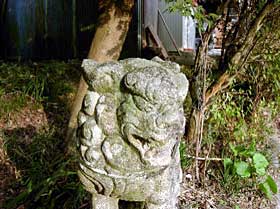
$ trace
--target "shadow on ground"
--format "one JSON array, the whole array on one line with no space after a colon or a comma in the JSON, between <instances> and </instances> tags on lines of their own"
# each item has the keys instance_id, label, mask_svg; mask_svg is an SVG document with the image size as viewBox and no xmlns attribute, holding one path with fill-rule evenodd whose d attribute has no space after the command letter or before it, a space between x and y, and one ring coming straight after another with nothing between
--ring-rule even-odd
<instances>
[{"instance_id":1,"label":"shadow on ground","mask_svg":"<svg viewBox=\"0 0 280 209\"><path fill-rule=\"evenodd\" d=\"M65 63L48 62L43 64L33 63L29 65L7 64L0 69L3 69L3 83L0 83L0 88L6 94L20 88L19 94L12 94L18 96L26 95L28 98L24 106L16 108L4 116L0 115L0 193L0 208L16 209L50 209L54 208L63 209L78 209L89 208L89 196L83 189L80 184L76 173L77 167L77 157L74 153L70 154L66 154L66 144L64 139L69 115L69 105L73 96L80 74L78 67L79 63L73 66ZM0 100L3 103L8 102L4 100ZM6 84L11 84L8 89ZM15 105L11 102L11 106Z\"/></svg>"}]
</instances>

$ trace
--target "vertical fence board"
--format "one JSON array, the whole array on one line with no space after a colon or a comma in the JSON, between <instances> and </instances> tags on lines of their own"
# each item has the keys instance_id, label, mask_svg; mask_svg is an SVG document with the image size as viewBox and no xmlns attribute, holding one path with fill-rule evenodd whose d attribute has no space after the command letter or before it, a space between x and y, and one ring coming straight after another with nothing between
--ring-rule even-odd
<instances>
[{"instance_id":1,"label":"vertical fence board","mask_svg":"<svg viewBox=\"0 0 280 209\"><path fill-rule=\"evenodd\" d=\"M47 14L46 20L48 30L46 34L46 44L48 53L52 56L49 58L66 58L73 57L72 34L72 0L63 0L59 1L55 0L44 0L47 1L48 8L46 8Z\"/></svg>"},{"instance_id":2,"label":"vertical fence board","mask_svg":"<svg viewBox=\"0 0 280 209\"><path fill-rule=\"evenodd\" d=\"M77 3L77 10L76 8L77 16L77 48L80 56L82 57L86 57L90 48L91 43L96 28L98 13L98 0L79 0Z\"/></svg>"},{"instance_id":3,"label":"vertical fence board","mask_svg":"<svg viewBox=\"0 0 280 209\"><path fill-rule=\"evenodd\" d=\"M54 58L69 58L73 57L73 19L72 0L8 0L5 15L2 24L0 25L1 41L1 53L4 58L20 58L29 59L33 58L37 59Z\"/></svg>"}]
</instances>

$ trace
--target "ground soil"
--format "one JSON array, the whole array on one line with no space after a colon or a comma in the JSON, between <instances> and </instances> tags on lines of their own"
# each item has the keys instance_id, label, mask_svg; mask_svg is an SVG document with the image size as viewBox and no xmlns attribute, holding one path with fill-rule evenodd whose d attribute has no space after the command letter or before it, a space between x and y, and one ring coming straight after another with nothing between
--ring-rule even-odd
<instances>
[{"instance_id":1,"label":"ground soil","mask_svg":"<svg viewBox=\"0 0 280 209\"><path fill-rule=\"evenodd\" d=\"M256 189L244 188L238 192L233 194L231 193L220 185L217 179L209 178L209 174L204 181L204 184L199 184L195 183L193 169L190 168L186 170L185 169L184 173L180 199L181 203L181 209L192 209L196 208L207 209L274 209L280 209L280 197L279 193L273 196L272 200L269 200L262 194ZM274 130L272 135L268 139L269 151L272 157L272 163L269 169L268 168L268 173L272 176L277 183L280 189L280 117L278 117L272 125ZM207 173L211 172L210 168Z\"/></svg>"},{"instance_id":2,"label":"ground soil","mask_svg":"<svg viewBox=\"0 0 280 209\"><path fill-rule=\"evenodd\" d=\"M19 180L21 176L21 172L9 157L5 148L4 135L8 134L14 130L29 130L18 134L24 134L25 143L29 143L32 137L35 133L44 129L48 126L48 122L47 117L42 107L36 105L31 98L27 103L27 105L20 110L4 116L0 117L0 168L0 208L6 199L12 196L16 196L19 192L20 188L16 189L12 188L11 185Z\"/></svg>"}]
</instances>

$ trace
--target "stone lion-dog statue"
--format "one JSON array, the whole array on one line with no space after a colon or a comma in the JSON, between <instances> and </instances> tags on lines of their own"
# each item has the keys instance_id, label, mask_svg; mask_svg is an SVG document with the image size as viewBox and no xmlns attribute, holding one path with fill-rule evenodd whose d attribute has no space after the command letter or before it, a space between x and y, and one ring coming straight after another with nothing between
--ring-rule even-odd
<instances>
[{"instance_id":1,"label":"stone lion-dog statue","mask_svg":"<svg viewBox=\"0 0 280 209\"><path fill-rule=\"evenodd\" d=\"M99 64L92 60L84 60L82 66L84 70L84 77L88 85L88 90L84 98L83 105L78 117L78 127L77 134L80 157L79 177L85 189L92 194L92 209L116 209L120 208L131 209L177 209L177 199L180 190L181 174L179 147L180 139L184 133L185 120L183 110L183 102L188 92L188 80L181 72L178 64L164 61L157 57L152 60L133 58L120 61L115 61Z\"/></svg>"}]
</instances>

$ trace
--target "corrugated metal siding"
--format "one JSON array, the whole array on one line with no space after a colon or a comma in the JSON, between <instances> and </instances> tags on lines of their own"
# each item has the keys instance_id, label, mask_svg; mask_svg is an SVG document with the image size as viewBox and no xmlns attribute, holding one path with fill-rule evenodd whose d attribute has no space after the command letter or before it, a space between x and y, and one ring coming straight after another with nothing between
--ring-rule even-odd
<instances>
[{"instance_id":1,"label":"corrugated metal siding","mask_svg":"<svg viewBox=\"0 0 280 209\"><path fill-rule=\"evenodd\" d=\"M175 41L178 47L181 48L182 46L182 25L183 25L182 21L182 17L180 14L176 13L169 13L167 10L168 6L165 2L164 0L159 0L159 9L162 13L164 18ZM170 36L169 36L161 18L158 18L158 33L161 40L167 51L176 51L176 49L172 43Z\"/></svg>"},{"instance_id":2,"label":"corrugated metal siding","mask_svg":"<svg viewBox=\"0 0 280 209\"><path fill-rule=\"evenodd\" d=\"M149 27L147 26L152 26L152 28L156 31L157 31L158 25L158 2L160 1L156 0L144 0L144 18L143 16L144 22L144 28Z\"/></svg>"},{"instance_id":3,"label":"corrugated metal siding","mask_svg":"<svg viewBox=\"0 0 280 209\"><path fill-rule=\"evenodd\" d=\"M4 17L0 19L0 59L12 58L33 59L49 59L81 57L83 58L87 56L95 30L97 21L98 13L97 14L98 0L7 0L7 4ZM133 19L124 48L123 57L133 56L137 56L137 50L135 50L137 43L137 12L136 7L133 13ZM0 9L3 4L1 0L0 1Z\"/></svg>"},{"instance_id":4,"label":"corrugated metal siding","mask_svg":"<svg viewBox=\"0 0 280 209\"><path fill-rule=\"evenodd\" d=\"M1 44L5 49L2 48L3 57L10 58L22 58L26 59L33 58L64 58L73 56L72 35L72 0L64 0L60 1L54 0L8 0L3 23L1 26Z\"/></svg>"},{"instance_id":5,"label":"corrugated metal siding","mask_svg":"<svg viewBox=\"0 0 280 209\"><path fill-rule=\"evenodd\" d=\"M97 7L93 8L89 6L98 1L96 0L45 0L8 0L7 3L4 17L0 26L0 43L1 47L0 51L3 58L21 58L25 59L34 58L38 58L42 59L49 58L73 58L77 44L76 39L77 26L78 24L75 20L75 15L76 8L73 8L75 2L81 5L82 3L87 13L79 13L82 17L79 19L83 20L87 14L93 23L97 18L92 19L92 15L88 15L95 12ZM91 30L91 39L94 33ZM91 40L85 44L90 45Z\"/></svg>"},{"instance_id":6,"label":"corrugated metal siding","mask_svg":"<svg viewBox=\"0 0 280 209\"><path fill-rule=\"evenodd\" d=\"M46 52L47 52L46 56L53 58L73 57L73 47L74 49L73 42L73 15L72 0L44 0L47 7L45 10L45 15L46 29L44 37L45 41ZM38 17L39 21L41 19ZM51 53L51 55L48 54Z\"/></svg>"},{"instance_id":7,"label":"corrugated metal siding","mask_svg":"<svg viewBox=\"0 0 280 209\"><path fill-rule=\"evenodd\" d=\"M98 17L98 10L97 12L98 4L98 0L77 0L77 42L78 54L82 57L86 57L90 48L91 42L92 41L94 32L96 28L96 24L95 24Z\"/></svg>"},{"instance_id":8,"label":"corrugated metal siding","mask_svg":"<svg viewBox=\"0 0 280 209\"><path fill-rule=\"evenodd\" d=\"M35 17L35 0L30 0L27 2L23 1L11 0L7 1L7 2L3 25L1 25L2 42L1 44L4 49L4 54L8 56L15 56L19 54L24 54L27 56L32 53L32 43L34 40L35 29L34 25Z\"/></svg>"}]
</instances>

